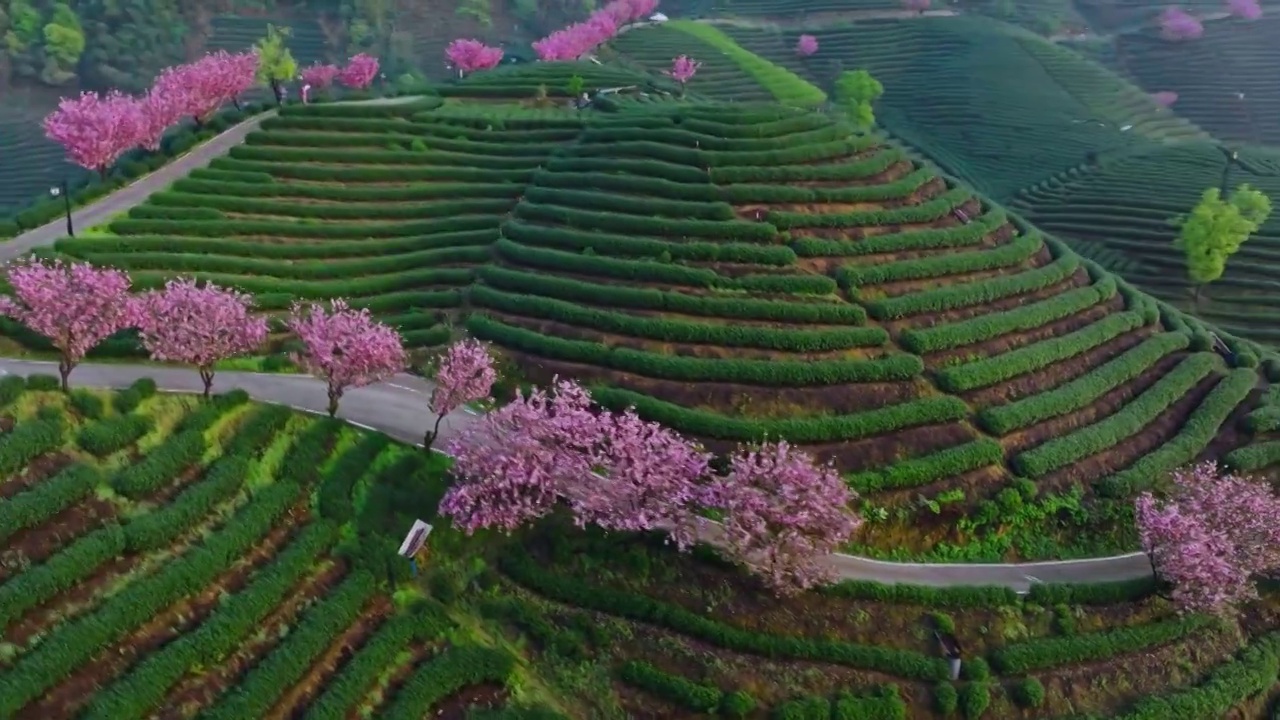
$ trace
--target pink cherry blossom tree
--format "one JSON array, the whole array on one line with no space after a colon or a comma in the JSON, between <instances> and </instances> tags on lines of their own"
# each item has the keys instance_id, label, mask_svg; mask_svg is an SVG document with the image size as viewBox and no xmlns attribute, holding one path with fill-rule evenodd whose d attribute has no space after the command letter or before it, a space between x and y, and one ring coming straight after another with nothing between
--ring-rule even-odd
<instances>
[{"instance_id":1,"label":"pink cherry blossom tree","mask_svg":"<svg viewBox=\"0 0 1280 720\"><path fill-rule=\"evenodd\" d=\"M220 108L235 97L234 89L243 81L242 77L233 79L231 74L240 63L224 50L191 63L167 68L156 78L152 91L162 93L182 108L182 114L191 117L199 129Z\"/></svg>"},{"instance_id":2,"label":"pink cherry blossom tree","mask_svg":"<svg viewBox=\"0 0 1280 720\"><path fill-rule=\"evenodd\" d=\"M1242 19L1251 21L1260 19L1264 11L1257 0L1228 0L1227 4L1228 10L1232 16Z\"/></svg>"},{"instance_id":3,"label":"pink cherry blossom tree","mask_svg":"<svg viewBox=\"0 0 1280 720\"><path fill-rule=\"evenodd\" d=\"M338 82L347 87L355 89L365 89L371 85L379 70L379 62L377 58L364 53L360 53L350 58L346 66L342 68L336 78Z\"/></svg>"},{"instance_id":4,"label":"pink cherry blossom tree","mask_svg":"<svg viewBox=\"0 0 1280 720\"><path fill-rule=\"evenodd\" d=\"M665 72L671 77L680 85L681 94L684 93L686 84L695 76L702 63L692 60L688 55L681 55L673 59L671 69Z\"/></svg>"},{"instance_id":5,"label":"pink cherry blossom tree","mask_svg":"<svg viewBox=\"0 0 1280 720\"><path fill-rule=\"evenodd\" d=\"M301 70L300 76L303 82L310 85L317 90L323 90L329 88L335 82L341 71L336 65L315 63Z\"/></svg>"},{"instance_id":6,"label":"pink cherry blossom tree","mask_svg":"<svg viewBox=\"0 0 1280 720\"><path fill-rule=\"evenodd\" d=\"M1151 560L1155 573L1173 586L1172 598L1182 611L1227 614L1239 603L1257 596L1251 577L1257 573L1280 567L1280 525L1274 521L1280 514L1280 500L1266 482L1224 472L1215 463L1207 462L1173 472L1170 495L1159 498L1147 492L1135 500L1135 513L1141 543Z\"/></svg>"},{"instance_id":7,"label":"pink cherry blossom tree","mask_svg":"<svg viewBox=\"0 0 1280 720\"><path fill-rule=\"evenodd\" d=\"M1178 101L1179 95L1173 91L1159 91L1151 95L1153 101L1157 104L1163 107L1169 107Z\"/></svg>"},{"instance_id":8,"label":"pink cherry blossom tree","mask_svg":"<svg viewBox=\"0 0 1280 720\"><path fill-rule=\"evenodd\" d=\"M60 355L59 370L63 391L69 390L69 375L91 349L116 332L131 326L132 302L129 292L131 280L126 272L109 268L97 268L85 263L65 264L60 261L43 261L34 258L10 264L6 272L14 296L0 296L0 314L22 323L35 332L49 339Z\"/></svg>"},{"instance_id":9,"label":"pink cherry blossom tree","mask_svg":"<svg viewBox=\"0 0 1280 720\"><path fill-rule=\"evenodd\" d=\"M219 51L206 57L207 70L212 86L212 93L221 98L220 105L230 102L240 110L239 96L254 87L257 83L256 75L260 57L256 49L234 54Z\"/></svg>"},{"instance_id":10,"label":"pink cherry blossom tree","mask_svg":"<svg viewBox=\"0 0 1280 720\"><path fill-rule=\"evenodd\" d=\"M555 379L552 394L537 387L485 416L449 442L448 451L454 458L453 473L458 481L447 491L438 508L441 515L451 518L454 525L469 535L482 528L493 528L508 533L551 512L557 501L573 485L581 482L600 464L600 418L592 411L590 394L575 382Z\"/></svg>"},{"instance_id":11,"label":"pink cherry blossom tree","mask_svg":"<svg viewBox=\"0 0 1280 720\"><path fill-rule=\"evenodd\" d=\"M210 397L217 362L253 351L265 342L268 332L267 319L252 315L253 301L251 296L209 283L199 286L194 279L179 279L168 281L163 290L149 292L137 298L134 317L144 346L156 361L182 363L196 366L204 386L203 397Z\"/></svg>"},{"instance_id":12,"label":"pink cherry blossom tree","mask_svg":"<svg viewBox=\"0 0 1280 720\"><path fill-rule=\"evenodd\" d=\"M1160 20L1162 35L1166 40L1175 41L1180 41L1196 39L1203 35L1204 29L1201 21L1180 8L1176 7L1168 7L1161 13Z\"/></svg>"},{"instance_id":13,"label":"pink cherry blossom tree","mask_svg":"<svg viewBox=\"0 0 1280 720\"><path fill-rule=\"evenodd\" d=\"M635 21L647 18L654 13L658 5L658 0L614 0L603 7L600 11L610 15L618 26L621 27Z\"/></svg>"},{"instance_id":14,"label":"pink cherry blossom tree","mask_svg":"<svg viewBox=\"0 0 1280 720\"><path fill-rule=\"evenodd\" d=\"M797 54L802 57L809 57L816 53L819 47L817 37L807 34L802 34L798 39L796 47Z\"/></svg>"},{"instance_id":15,"label":"pink cherry blossom tree","mask_svg":"<svg viewBox=\"0 0 1280 720\"><path fill-rule=\"evenodd\" d=\"M434 379L436 384L430 400L431 411L437 415L434 425L424 436L423 447L429 450L438 436L441 423L446 416L468 403L488 398L498 377L487 344L469 339L452 344L438 359Z\"/></svg>"},{"instance_id":16,"label":"pink cherry blossom tree","mask_svg":"<svg viewBox=\"0 0 1280 720\"><path fill-rule=\"evenodd\" d=\"M140 104L137 100L112 90L105 95L89 92L82 93L79 97L61 99L57 109L44 118L43 127L46 136L64 147L69 160L82 167L98 172L104 180L111 165L125 152L147 140Z\"/></svg>"},{"instance_id":17,"label":"pink cherry blossom tree","mask_svg":"<svg viewBox=\"0 0 1280 720\"><path fill-rule=\"evenodd\" d=\"M594 524L607 530L636 533L664 528L679 551L687 550L697 540L698 514L703 498L701 480L707 475L711 456L703 448L655 422L644 421L632 408L621 414L602 414L599 421L602 434L599 464L604 479L586 475L568 492L578 526Z\"/></svg>"},{"instance_id":18,"label":"pink cherry blossom tree","mask_svg":"<svg viewBox=\"0 0 1280 720\"><path fill-rule=\"evenodd\" d=\"M462 75L478 71L491 69L500 63L504 55L503 50L499 48L490 47L475 39L456 39L446 47L445 54L448 61Z\"/></svg>"},{"instance_id":19,"label":"pink cherry blossom tree","mask_svg":"<svg viewBox=\"0 0 1280 720\"><path fill-rule=\"evenodd\" d=\"M354 310L342 299L330 301L329 310L318 304L295 304L287 323L305 347L305 351L295 356L295 361L309 373L328 382L328 412L331 417L336 416L341 398L348 389L361 387L381 381L403 370L408 363L399 333L386 325L374 320L367 309Z\"/></svg>"},{"instance_id":20,"label":"pink cherry blossom tree","mask_svg":"<svg viewBox=\"0 0 1280 720\"><path fill-rule=\"evenodd\" d=\"M725 543L732 556L779 595L792 594L831 579L831 566L825 562L828 555L838 549L860 525L860 520L849 507L855 496L832 465L817 465L811 456L781 441L741 450L731 456L729 474L714 479L706 495L708 504L723 511Z\"/></svg>"},{"instance_id":21,"label":"pink cherry blossom tree","mask_svg":"<svg viewBox=\"0 0 1280 720\"><path fill-rule=\"evenodd\" d=\"M138 100L140 116L139 145L148 150L155 151L159 148L165 132L180 121L184 114L184 108L180 99L164 89L153 87L145 96Z\"/></svg>"},{"instance_id":22,"label":"pink cherry blossom tree","mask_svg":"<svg viewBox=\"0 0 1280 720\"><path fill-rule=\"evenodd\" d=\"M532 44L533 48L542 61L565 61L578 59L591 53L601 45L616 36L619 22L615 17L624 10L612 11L601 10L592 14L586 22L572 24Z\"/></svg>"}]
</instances>

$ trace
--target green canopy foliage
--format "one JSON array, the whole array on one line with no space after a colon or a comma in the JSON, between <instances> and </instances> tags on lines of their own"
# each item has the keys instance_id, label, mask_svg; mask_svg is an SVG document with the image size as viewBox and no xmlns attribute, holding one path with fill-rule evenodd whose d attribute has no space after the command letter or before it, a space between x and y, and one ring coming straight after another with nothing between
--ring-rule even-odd
<instances>
[{"instance_id":1,"label":"green canopy foliage","mask_svg":"<svg viewBox=\"0 0 1280 720\"><path fill-rule=\"evenodd\" d=\"M298 66L286 44L289 29L268 25L268 34L256 44L259 55L257 77L259 81L273 86L294 77L298 72Z\"/></svg>"},{"instance_id":2,"label":"green canopy foliage","mask_svg":"<svg viewBox=\"0 0 1280 720\"><path fill-rule=\"evenodd\" d=\"M1215 281L1223 275L1228 259L1239 250L1242 245L1267 219L1271 210L1271 202L1265 194L1245 184L1240 186L1224 200L1218 187L1205 189L1200 201L1190 213L1173 220L1180 230L1174 245L1185 254L1189 279L1195 284L1202 285Z\"/></svg>"},{"instance_id":3,"label":"green canopy foliage","mask_svg":"<svg viewBox=\"0 0 1280 720\"><path fill-rule=\"evenodd\" d=\"M866 70L845 71L839 75L835 84L835 96L837 102L859 128L868 129L874 125L875 120L872 104L881 97L884 91L883 85Z\"/></svg>"}]
</instances>

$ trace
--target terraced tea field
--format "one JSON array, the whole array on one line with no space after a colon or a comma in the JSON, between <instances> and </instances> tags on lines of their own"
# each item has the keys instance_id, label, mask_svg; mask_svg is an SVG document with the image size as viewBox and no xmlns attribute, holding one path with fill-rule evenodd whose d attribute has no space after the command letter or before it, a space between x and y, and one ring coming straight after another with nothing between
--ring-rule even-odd
<instances>
[{"instance_id":1,"label":"terraced tea field","mask_svg":"<svg viewBox=\"0 0 1280 720\"><path fill-rule=\"evenodd\" d=\"M766 102L774 99L769 91L732 59L710 44L674 27L666 25L625 33L611 43L611 47L628 60L634 62L656 74L670 69L673 58L685 54L702 63L696 75L688 85L688 93L720 100L743 102Z\"/></svg>"},{"instance_id":2,"label":"terraced tea field","mask_svg":"<svg viewBox=\"0 0 1280 720\"><path fill-rule=\"evenodd\" d=\"M1180 98L1172 108L1179 114L1223 139L1270 144L1280 143L1280 94L1271 71L1280 57L1280 50L1274 41L1280 29L1280 18L1265 16L1257 21L1222 20L1206 23L1204 37L1189 43L1170 43L1160 39L1154 31L1121 35L1115 41L1115 62L1117 67L1151 92L1167 90L1177 92Z\"/></svg>"},{"instance_id":3,"label":"terraced tea field","mask_svg":"<svg viewBox=\"0 0 1280 720\"><path fill-rule=\"evenodd\" d=\"M1097 168L1070 173L1022 192L1012 205L1039 227L1071 240L1081 240L1120 253L1118 271L1145 290L1190 311L1190 289L1182 256L1170 249L1177 232L1169 220L1192 209L1206 187L1221 187L1226 193L1245 182L1273 197L1280 196L1280 156L1269 150L1248 149L1233 163L1223 148L1197 143L1110 159ZM1226 330L1274 347L1280 344L1280 330L1275 321L1275 309L1280 301L1280 286L1274 271L1280 261L1280 221L1272 219L1233 256L1223 278L1209 286L1197 314Z\"/></svg>"},{"instance_id":4,"label":"terraced tea field","mask_svg":"<svg viewBox=\"0 0 1280 720\"><path fill-rule=\"evenodd\" d=\"M439 604L410 591L388 596L388 578L404 575L403 561L392 560L401 535L415 517L431 517L442 488L442 462L376 434L359 433L340 422L301 415L283 407L251 404L240 390L201 403L188 396L155 394L155 384L145 379L122 391L58 393L56 377L0 379L0 498L0 628L0 718L71 718L342 718L357 715L415 719L441 712L458 712L470 702L503 705L513 657L467 641Z\"/></svg>"},{"instance_id":5,"label":"terraced tea field","mask_svg":"<svg viewBox=\"0 0 1280 720\"><path fill-rule=\"evenodd\" d=\"M821 50L801 64L794 55L796 31L782 32L727 26L723 29L746 48L801 72L828 89L842 70L867 69L884 85L885 93L877 104L877 119L886 129L925 153L942 167L998 201L1009 198L1023 188L1099 157L1128 149L1179 140L1208 138L1204 132L1155 104L1146 93L1105 68L1061 46L1014 27L979 17L934 17L905 21L875 20L813 30ZM642 45L644 33L630 33L627 38Z\"/></svg>"},{"instance_id":6,"label":"terraced tea field","mask_svg":"<svg viewBox=\"0 0 1280 720\"><path fill-rule=\"evenodd\" d=\"M64 151L60 146L44 137L40 123L46 114L56 108L57 99L47 94L13 89L0 107L0 217L6 217L47 192L48 188L64 180L74 181L85 176L87 172L64 161Z\"/></svg>"},{"instance_id":7,"label":"terraced tea field","mask_svg":"<svg viewBox=\"0 0 1280 720\"><path fill-rule=\"evenodd\" d=\"M279 27L288 27L290 34L285 43L300 67L316 62L326 62L325 36L318 23L313 20L274 21L259 17L228 15L214 16L211 22L211 34L206 43L207 50L225 50L229 52L241 52L251 48L266 35L268 25L273 23Z\"/></svg>"}]
</instances>

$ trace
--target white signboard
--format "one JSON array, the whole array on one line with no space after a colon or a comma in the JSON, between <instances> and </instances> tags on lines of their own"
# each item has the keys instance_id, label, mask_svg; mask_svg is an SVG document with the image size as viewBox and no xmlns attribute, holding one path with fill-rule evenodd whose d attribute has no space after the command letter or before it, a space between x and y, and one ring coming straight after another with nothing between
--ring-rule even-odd
<instances>
[{"instance_id":1,"label":"white signboard","mask_svg":"<svg viewBox=\"0 0 1280 720\"><path fill-rule=\"evenodd\" d=\"M423 546L428 536L433 529L432 525L420 520L415 521L398 551L401 556L408 557L414 556Z\"/></svg>"}]
</instances>

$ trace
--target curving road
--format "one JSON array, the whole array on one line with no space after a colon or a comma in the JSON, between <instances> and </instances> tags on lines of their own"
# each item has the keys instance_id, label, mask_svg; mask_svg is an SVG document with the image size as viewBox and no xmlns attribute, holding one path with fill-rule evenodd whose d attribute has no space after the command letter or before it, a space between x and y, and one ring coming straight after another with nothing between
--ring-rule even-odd
<instances>
[{"instance_id":1,"label":"curving road","mask_svg":"<svg viewBox=\"0 0 1280 720\"><path fill-rule=\"evenodd\" d=\"M933 586L1002 585L1022 592L1037 582L1099 582L1149 577L1152 571L1144 553L1134 553L1121 556L1071 561L1057 561L1017 564L924 564L887 562L840 554L830 557L840 578ZM401 441L418 444L424 432L434 420L427 407L431 382L403 373L383 383L349 391L343 399L338 416L359 427L377 430ZM213 384L217 393L240 387L259 400L287 405L303 411L323 414L327 403L325 383L310 376L227 371L218 373ZM83 363L71 375L72 385L120 389L143 377L152 377L163 391L198 392L203 388L194 370L166 366ZM57 366L55 362L0 359L0 375L56 374ZM447 417L441 427L440 445L479 417L471 411L459 411ZM709 520L702 529L704 541L716 543L720 528Z\"/></svg>"},{"instance_id":2,"label":"curving road","mask_svg":"<svg viewBox=\"0 0 1280 720\"><path fill-rule=\"evenodd\" d=\"M1043 582L1101 582L1148 577L1153 573L1144 553L1081 560L1010 564L928 564L887 562L840 554L831 555L831 562L842 579L935 586L1001 585L1023 592L1033 584ZM386 382L349 391L343 399L338 416L359 427L381 431L398 440L417 444L434 419L427 408L431 382L403 373ZM275 114L271 111L246 120L152 173L106 197L73 213L76 227L92 227L143 202L152 193L161 190L240 143L263 120ZM227 371L218 373L214 383L216 393L240 387L258 400L287 405L302 411L323 414L327 405L326 384L310 376ZM203 388L194 370L153 365L104 364L87 363L79 366L70 377L73 385L120 389L143 377L152 377L162 390L172 392L200 392ZM0 262L10 261L64 236L64 220L59 220L0 244ZM0 375L57 374L57 363L0 358ZM479 416L467 410L447 416L439 431L441 444ZM716 542L720 527L709 520L702 530L705 541ZM399 103L414 100L412 96L361 101L357 103Z\"/></svg>"}]
</instances>

